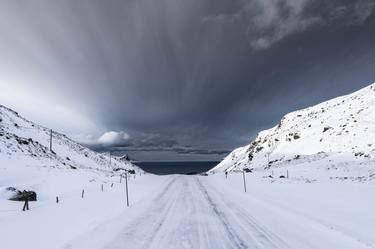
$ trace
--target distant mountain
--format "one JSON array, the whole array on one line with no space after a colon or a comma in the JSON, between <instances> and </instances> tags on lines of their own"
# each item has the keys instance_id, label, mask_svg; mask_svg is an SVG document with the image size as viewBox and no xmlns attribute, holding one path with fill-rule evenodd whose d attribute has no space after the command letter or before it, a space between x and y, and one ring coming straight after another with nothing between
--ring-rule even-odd
<instances>
[{"instance_id":1,"label":"distant mountain","mask_svg":"<svg viewBox=\"0 0 375 249\"><path fill-rule=\"evenodd\" d=\"M333 99L314 106L287 114L281 120L277 126L267 130L261 131L249 145L236 149L232 152L219 164L210 171L214 172L241 170L245 168L264 169L275 168L290 165L295 165L321 161L325 166L334 167L340 164L353 165L367 163L375 164L375 84L371 85L351 94Z\"/></svg>"},{"instance_id":2,"label":"distant mountain","mask_svg":"<svg viewBox=\"0 0 375 249\"><path fill-rule=\"evenodd\" d=\"M52 133L52 152L49 147L50 143L51 130L45 127L36 124L23 118L16 112L4 106L0 105L0 165L4 167L28 167L36 166L57 168L78 169L88 169L98 171L112 171L112 169L119 168L141 170L127 160L110 160L108 155L95 152L85 147L69 138L65 135L54 131Z\"/></svg>"}]
</instances>

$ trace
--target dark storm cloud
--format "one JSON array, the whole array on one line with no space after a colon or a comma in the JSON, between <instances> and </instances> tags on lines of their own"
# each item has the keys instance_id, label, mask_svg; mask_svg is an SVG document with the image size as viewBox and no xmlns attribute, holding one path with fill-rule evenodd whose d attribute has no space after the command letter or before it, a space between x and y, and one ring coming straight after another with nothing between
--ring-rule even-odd
<instances>
[{"instance_id":1,"label":"dark storm cloud","mask_svg":"<svg viewBox=\"0 0 375 249\"><path fill-rule=\"evenodd\" d=\"M32 1L0 1L0 45L2 77L15 75L32 86L35 91L43 92L60 104L85 114L107 131L122 131L99 141L95 139L88 143L97 150L152 151L171 152L166 157L181 153L195 155L199 154L220 155L226 151L247 143L261 129L273 126L287 112L314 104L326 99L350 92L375 81L375 35L374 0L352 0L231 0L169 0L49 1L36 0Z\"/></svg>"},{"instance_id":2,"label":"dark storm cloud","mask_svg":"<svg viewBox=\"0 0 375 249\"><path fill-rule=\"evenodd\" d=\"M208 16L204 18L204 22L214 22L222 24L229 23L240 25L245 24L247 35L251 45L255 49L264 49L279 41L290 34L304 31L314 26L331 25L361 25L372 13L375 4L374 0L346 1L335 0L327 2L323 1L301 0L285 0L281 1L269 0L264 0L260 1L254 0L252 1L245 1L242 6L237 12L228 14L222 13L212 16Z\"/></svg>"}]
</instances>

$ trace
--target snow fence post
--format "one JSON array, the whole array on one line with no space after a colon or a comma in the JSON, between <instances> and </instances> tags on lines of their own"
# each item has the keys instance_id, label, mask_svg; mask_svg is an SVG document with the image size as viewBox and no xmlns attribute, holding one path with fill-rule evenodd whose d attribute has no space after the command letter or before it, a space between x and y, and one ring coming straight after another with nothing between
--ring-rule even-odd
<instances>
[{"instance_id":1,"label":"snow fence post","mask_svg":"<svg viewBox=\"0 0 375 249\"><path fill-rule=\"evenodd\" d=\"M57 195L56 198L56 203L59 203L59 199Z\"/></svg>"},{"instance_id":2,"label":"snow fence post","mask_svg":"<svg viewBox=\"0 0 375 249\"><path fill-rule=\"evenodd\" d=\"M84 197L84 190L83 188L81 195L82 200Z\"/></svg>"},{"instance_id":3,"label":"snow fence post","mask_svg":"<svg viewBox=\"0 0 375 249\"><path fill-rule=\"evenodd\" d=\"M243 178L244 188L245 194L247 190L246 189L246 183L245 172L243 169L242 174L243 172Z\"/></svg>"},{"instance_id":4,"label":"snow fence post","mask_svg":"<svg viewBox=\"0 0 375 249\"><path fill-rule=\"evenodd\" d=\"M127 175L127 171L125 174L126 191L126 197L127 203L127 207L129 207L129 203L128 192L128 186Z\"/></svg>"}]
</instances>

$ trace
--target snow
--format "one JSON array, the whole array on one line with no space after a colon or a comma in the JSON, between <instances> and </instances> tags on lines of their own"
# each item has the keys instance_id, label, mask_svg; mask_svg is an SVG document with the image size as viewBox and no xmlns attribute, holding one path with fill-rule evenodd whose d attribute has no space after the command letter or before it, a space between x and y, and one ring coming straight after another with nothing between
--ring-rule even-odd
<instances>
[{"instance_id":1,"label":"snow","mask_svg":"<svg viewBox=\"0 0 375 249\"><path fill-rule=\"evenodd\" d=\"M243 191L242 173L230 172L226 180L224 173L212 174L205 176L185 176L179 175L157 176L140 172L129 177L130 208L126 206L124 179L120 182L119 176L107 172L88 169L77 169L30 166L2 167L0 177L0 196L4 197L5 186L16 186L21 189L32 189L38 191L38 202L30 202L30 211L21 211L23 203L0 198L0 248L19 249L27 247L46 249L164 248L238 248L339 249L352 249L375 248L375 214L373 210L375 206L375 181L344 181L318 177L319 181L311 181L308 177L317 177L306 174L302 177L304 171L297 167L289 172L289 178L277 178L285 173L283 168L273 171L273 178L268 178L268 172L260 171L246 174L247 179L247 193ZM81 190L85 189L85 197L81 198ZM60 203L55 202L55 196L59 196ZM327 171L322 171L320 175L326 175ZM104 191L100 191L103 183Z\"/></svg>"},{"instance_id":2,"label":"snow","mask_svg":"<svg viewBox=\"0 0 375 249\"><path fill-rule=\"evenodd\" d=\"M248 145L235 150L210 172L219 172L237 170L245 168L253 168L257 170L270 170L288 167L292 165L304 168L311 166L311 162L315 162L312 171L325 169L330 170L349 171L348 176L353 178L353 174L357 174L357 169L362 167L369 179L374 179L375 141L374 143L375 129L373 122L375 118L375 83L354 93L327 101L312 107L290 113L284 116L278 125L270 129L261 131L253 141Z\"/></svg>"},{"instance_id":3,"label":"snow","mask_svg":"<svg viewBox=\"0 0 375 249\"><path fill-rule=\"evenodd\" d=\"M34 188L40 194L37 202L30 202L30 211L22 211L23 203L0 199L0 242L1 248L25 248L29 247L42 249L63 248L66 242L78 235L96 227L100 224L129 210L126 206L125 183L124 178L120 184L118 178L106 178L95 175L88 176L84 174L73 174L65 170L61 172L54 172L53 175L48 172L40 172L34 176L39 175L38 178L43 180L40 185L26 185ZM150 175L134 176L129 175L129 183L130 201L131 205L136 205L152 193L152 189L165 182L163 178L151 177ZM83 200L81 197L82 189L86 190L85 191ZM101 185L104 181L104 192L101 191ZM59 198L59 204L54 200L57 195Z\"/></svg>"},{"instance_id":4,"label":"snow","mask_svg":"<svg viewBox=\"0 0 375 249\"><path fill-rule=\"evenodd\" d=\"M108 248L279 248L297 249L312 248L337 249L335 248L350 249L375 248L375 235L372 230L375 225L375 213L371 211L375 206L375 200L373 196L375 185L367 183L339 183L330 182L309 184L290 181L271 182L252 174L247 174L247 193L243 191L242 174L233 172L228 175L228 179L222 174L203 176L185 176L179 175L163 176L143 175L130 181L132 204L128 209L124 204L124 185L118 184L102 194L96 185L86 199L81 200L78 192L60 204L50 203L34 208L29 212L15 211L5 214L1 212L1 233L4 237L1 242L8 248L21 248L27 243L39 248L91 249ZM14 234L25 234L28 240L14 241ZM37 223L39 228L33 230Z\"/></svg>"}]
</instances>

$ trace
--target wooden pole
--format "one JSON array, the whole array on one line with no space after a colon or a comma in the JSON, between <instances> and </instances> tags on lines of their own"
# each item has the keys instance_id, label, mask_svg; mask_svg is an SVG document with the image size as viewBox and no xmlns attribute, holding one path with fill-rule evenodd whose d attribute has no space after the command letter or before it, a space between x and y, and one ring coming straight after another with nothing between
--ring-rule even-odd
<instances>
[{"instance_id":1,"label":"wooden pole","mask_svg":"<svg viewBox=\"0 0 375 249\"><path fill-rule=\"evenodd\" d=\"M126 195L127 203L127 207L129 207L129 203L128 192L128 184L127 177L127 173L125 173L125 177L126 189Z\"/></svg>"},{"instance_id":2,"label":"wooden pole","mask_svg":"<svg viewBox=\"0 0 375 249\"><path fill-rule=\"evenodd\" d=\"M245 171L242 171L243 175L244 191L246 192L247 191L246 188L246 184Z\"/></svg>"},{"instance_id":3,"label":"wooden pole","mask_svg":"<svg viewBox=\"0 0 375 249\"><path fill-rule=\"evenodd\" d=\"M57 195L56 198L56 203L59 203L59 199Z\"/></svg>"},{"instance_id":4,"label":"wooden pole","mask_svg":"<svg viewBox=\"0 0 375 249\"><path fill-rule=\"evenodd\" d=\"M81 198L84 198L84 188L82 191Z\"/></svg>"},{"instance_id":5,"label":"wooden pole","mask_svg":"<svg viewBox=\"0 0 375 249\"><path fill-rule=\"evenodd\" d=\"M52 151L52 128L50 131L50 151Z\"/></svg>"},{"instance_id":6,"label":"wooden pole","mask_svg":"<svg viewBox=\"0 0 375 249\"><path fill-rule=\"evenodd\" d=\"M103 192L104 191L103 184L101 184L101 191Z\"/></svg>"}]
</instances>

